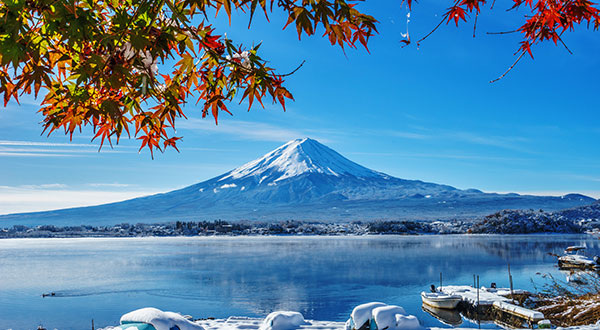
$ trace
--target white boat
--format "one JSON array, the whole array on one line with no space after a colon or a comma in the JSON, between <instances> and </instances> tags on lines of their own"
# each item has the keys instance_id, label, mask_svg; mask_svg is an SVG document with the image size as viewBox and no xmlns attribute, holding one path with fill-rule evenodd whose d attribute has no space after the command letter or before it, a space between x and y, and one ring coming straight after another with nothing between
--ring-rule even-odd
<instances>
[{"instance_id":1,"label":"white boat","mask_svg":"<svg viewBox=\"0 0 600 330\"><path fill-rule=\"evenodd\" d=\"M437 319L441 322L447 325L453 326L457 326L463 323L461 314L457 310L443 309L432 307L426 304L422 304L422 309Z\"/></svg>"},{"instance_id":2,"label":"white boat","mask_svg":"<svg viewBox=\"0 0 600 330\"><path fill-rule=\"evenodd\" d=\"M583 251L587 248L583 246L570 246L565 249L565 255L558 258L558 264L560 268L582 268L593 269L600 268L600 260L597 256L593 258L588 257L583 254Z\"/></svg>"},{"instance_id":3,"label":"white boat","mask_svg":"<svg viewBox=\"0 0 600 330\"><path fill-rule=\"evenodd\" d=\"M452 309L456 308L458 304L461 300L461 297L457 295L451 295L440 292L421 292L421 296L423 303L432 307L444 309Z\"/></svg>"}]
</instances>

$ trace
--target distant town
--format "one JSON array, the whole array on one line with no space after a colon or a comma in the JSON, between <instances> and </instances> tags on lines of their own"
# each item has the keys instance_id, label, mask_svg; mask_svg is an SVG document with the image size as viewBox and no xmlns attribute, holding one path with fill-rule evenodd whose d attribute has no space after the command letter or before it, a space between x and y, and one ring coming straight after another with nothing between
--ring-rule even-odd
<instances>
[{"instance_id":1,"label":"distant town","mask_svg":"<svg viewBox=\"0 0 600 330\"><path fill-rule=\"evenodd\" d=\"M460 220L446 221L384 221L335 223L295 221L265 222L246 221L230 222L221 220L209 221L178 221L170 223L154 224L138 223L134 224L124 223L108 226L96 226L86 225L61 227L52 225L29 226L19 225L0 229L0 238L57 238L80 237L137 237L160 236L250 236L273 235L383 235L389 234L402 235L435 234L515 234L542 233L578 233L591 232L598 233L600 229L600 202L591 205L555 212L545 212L541 210L504 210L473 221Z\"/></svg>"}]
</instances>

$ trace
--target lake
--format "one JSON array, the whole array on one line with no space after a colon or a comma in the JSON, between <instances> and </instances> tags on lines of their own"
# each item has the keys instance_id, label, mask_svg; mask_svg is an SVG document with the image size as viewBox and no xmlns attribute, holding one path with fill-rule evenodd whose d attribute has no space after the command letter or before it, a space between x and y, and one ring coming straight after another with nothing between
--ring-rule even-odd
<instances>
[{"instance_id":1,"label":"lake","mask_svg":"<svg viewBox=\"0 0 600 330\"><path fill-rule=\"evenodd\" d=\"M420 292L428 289L430 284L439 284L439 273L443 273L443 284L473 284L473 274L480 275L480 285L488 286L492 281L503 287L508 287L507 261L510 263L515 288L533 290L544 282L539 274L549 273L562 280L566 276L556 268L556 260L549 252L560 254L568 245L587 245L590 254L600 254L600 240L584 235L541 235L519 236L491 235L449 235L443 236L286 237L102 238L60 239L22 239L0 240L0 329L31 330L42 324L49 329L90 329L92 318L97 328L117 324L121 315L134 309L150 306L191 315L195 318L241 316L262 317L274 310L300 311L307 319L345 321L354 306L365 302L378 301L402 306L427 326L446 326L421 309ZM56 296L41 298L42 293L55 292ZM464 319L461 326L477 326ZM484 324L481 328L498 328L492 324Z\"/></svg>"}]
</instances>

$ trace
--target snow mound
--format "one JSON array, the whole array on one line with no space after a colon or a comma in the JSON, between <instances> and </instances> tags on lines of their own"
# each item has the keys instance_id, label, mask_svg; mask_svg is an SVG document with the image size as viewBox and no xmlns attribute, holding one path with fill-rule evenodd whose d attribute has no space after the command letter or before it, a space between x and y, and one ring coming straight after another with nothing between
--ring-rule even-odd
<instances>
[{"instance_id":1,"label":"snow mound","mask_svg":"<svg viewBox=\"0 0 600 330\"><path fill-rule=\"evenodd\" d=\"M259 330L290 330L299 328L302 325L306 324L306 323L302 314L297 312L285 311L277 311L269 314L264 320Z\"/></svg>"},{"instance_id":2,"label":"snow mound","mask_svg":"<svg viewBox=\"0 0 600 330\"><path fill-rule=\"evenodd\" d=\"M379 302L371 302L356 306L353 310L351 314L351 319L353 322L354 328L358 329L362 327L365 323L371 319L372 315L372 310L376 308L386 306L386 304Z\"/></svg>"},{"instance_id":3,"label":"snow mound","mask_svg":"<svg viewBox=\"0 0 600 330\"><path fill-rule=\"evenodd\" d=\"M345 323L345 330L359 329L365 326L366 323L370 321L370 329L383 330L412 330L423 329L415 316L407 314L403 307L393 305L389 305L379 302L371 302L356 306L351 313L351 318Z\"/></svg>"},{"instance_id":4,"label":"snow mound","mask_svg":"<svg viewBox=\"0 0 600 330\"><path fill-rule=\"evenodd\" d=\"M420 329L422 328L416 316L412 315L396 315L396 329Z\"/></svg>"},{"instance_id":5,"label":"snow mound","mask_svg":"<svg viewBox=\"0 0 600 330\"><path fill-rule=\"evenodd\" d=\"M406 315L406 311L400 306L389 305L375 308L372 312L372 316L376 326L376 329L399 330L404 330L421 329L418 319L412 315Z\"/></svg>"},{"instance_id":6,"label":"snow mound","mask_svg":"<svg viewBox=\"0 0 600 330\"><path fill-rule=\"evenodd\" d=\"M164 312L155 308L143 308L127 313L121 317L120 322L123 326L130 323L144 323L151 324L157 330L169 330L176 326L181 330L205 330L202 326L194 323L185 318L180 314L172 312Z\"/></svg>"}]
</instances>

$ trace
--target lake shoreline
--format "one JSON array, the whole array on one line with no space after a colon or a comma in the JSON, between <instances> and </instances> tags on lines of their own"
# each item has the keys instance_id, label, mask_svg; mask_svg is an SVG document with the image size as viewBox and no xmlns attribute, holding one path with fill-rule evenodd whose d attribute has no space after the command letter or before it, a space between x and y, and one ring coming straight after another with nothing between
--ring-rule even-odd
<instances>
[{"instance_id":1,"label":"lake shoreline","mask_svg":"<svg viewBox=\"0 0 600 330\"><path fill-rule=\"evenodd\" d=\"M353 236L406 235L486 234L567 234L600 233L600 229L595 222L586 221L578 223L570 220L549 223L545 221L531 222L525 225L522 218L506 220L506 213L503 221L499 220L497 215L478 221L465 221L461 220L445 221L392 221L354 222L342 223L291 221L269 222L254 222L250 221L238 222L219 221L155 223L138 223L134 224L124 223L106 226L81 225L71 226L40 225L36 226L14 225L10 227L0 228L0 239L21 238L67 238L90 237L153 237L236 236Z\"/></svg>"}]
</instances>

